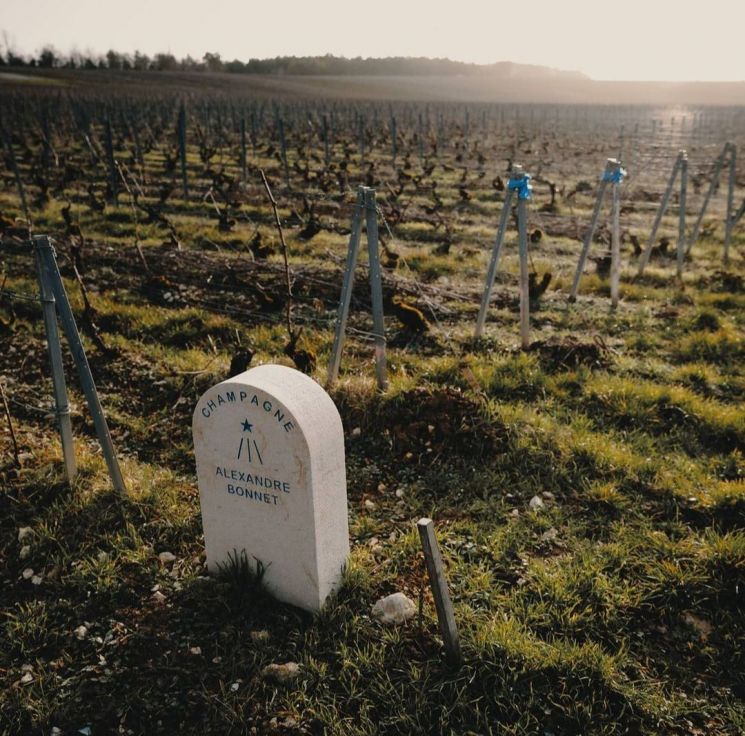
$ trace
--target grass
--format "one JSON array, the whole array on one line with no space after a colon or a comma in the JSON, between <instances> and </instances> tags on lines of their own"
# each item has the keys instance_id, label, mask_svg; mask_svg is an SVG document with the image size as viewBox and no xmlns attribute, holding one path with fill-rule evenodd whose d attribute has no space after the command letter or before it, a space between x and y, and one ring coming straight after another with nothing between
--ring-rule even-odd
<instances>
[{"instance_id":1,"label":"grass","mask_svg":"<svg viewBox=\"0 0 745 736\"><path fill-rule=\"evenodd\" d=\"M0 365L24 462L0 464L0 734L76 733L89 726L92 733L351 734L737 734L745 731L745 458L745 438L741 232L735 231L732 267L722 271L718 237L698 243L682 289L672 280L673 263L657 262L638 280L634 262L625 263L619 309L609 310L607 281L588 266L576 305L565 303L579 244L566 236L544 237L534 254L537 270L552 269L552 286L532 311L533 349L518 350L517 250L508 238L483 339L471 337L500 202L488 182L468 181L475 200L457 205L458 173L436 170L454 236L449 255L432 253L443 234L424 219L427 189L408 186L409 214L386 242L403 256L398 269L386 272L386 286L415 283L404 296L421 306L432 332L416 338L388 319L389 389L375 387L365 274L357 281L340 379L330 391L344 423L352 552L341 589L316 618L270 599L239 557L218 576L207 576L191 441L191 412L200 394L224 377L236 349L251 346L255 362L288 362L282 314L262 312L252 298L257 282L272 294L281 290L281 258L253 263L242 246L257 228L272 242L271 217L259 183L248 182L234 233L220 233L206 203L173 196L167 205L185 249L173 257L161 245L163 230L140 223L137 230L153 274L169 280L170 302L144 275L133 246L135 228L125 194L118 211L91 212L79 187L67 192L87 239L84 275L108 354L98 350L84 330L84 340L128 485L125 498L114 494L66 353L79 472L72 486L64 482L59 442L45 407L51 391L38 306L20 299L0 301ZM346 200L322 219L337 227L301 242L290 210L302 208L301 198L276 184L295 277L296 317L319 359L314 377L323 383L332 342L349 211ZM446 665L414 523L423 515L435 519L466 661L458 672ZM37 227L56 234L65 283L79 319L83 305L68 262L59 197L33 216ZM386 629L369 616L375 600L398 590L421 604L421 613L403 626ZM29 255L11 246L3 253L6 291L28 294L36 288ZM301 664L299 678L279 686L261 676L265 665L289 661ZM565 160L586 160L584 138L562 132ZM378 176L396 179L383 143L375 154ZM188 161L195 191L207 190L201 164L193 154ZM593 197L579 194L572 202L572 215L588 219ZM19 210L13 189L0 190L2 213ZM148 156L153 189L161 178L161 156ZM274 183L281 179L276 161L260 159ZM366 169L354 154L348 166L352 180ZM573 167L568 183L590 175Z\"/></svg>"}]
</instances>

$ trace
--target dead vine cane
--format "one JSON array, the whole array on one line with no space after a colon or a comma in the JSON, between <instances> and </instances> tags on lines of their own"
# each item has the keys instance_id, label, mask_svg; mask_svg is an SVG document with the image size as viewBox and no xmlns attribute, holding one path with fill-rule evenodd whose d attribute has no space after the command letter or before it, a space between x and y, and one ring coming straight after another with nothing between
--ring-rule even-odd
<instances>
[{"instance_id":1,"label":"dead vine cane","mask_svg":"<svg viewBox=\"0 0 745 736\"><path fill-rule=\"evenodd\" d=\"M263 185L265 189L273 210L275 225L279 235L284 263L285 277L287 297L286 312L286 324L289 338L293 339L292 321L291 317L292 301L292 289L289 266L288 255L288 248L284 236L278 211L277 203L272 193L263 169L260 169L259 172L261 176Z\"/></svg>"}]
</instances>

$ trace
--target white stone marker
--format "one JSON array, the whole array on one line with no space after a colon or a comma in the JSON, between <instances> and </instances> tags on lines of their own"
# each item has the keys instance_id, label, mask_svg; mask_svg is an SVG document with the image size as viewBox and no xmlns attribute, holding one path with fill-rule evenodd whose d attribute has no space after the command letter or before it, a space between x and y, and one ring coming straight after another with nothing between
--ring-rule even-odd
<instances>
[{"instance_id":1,"label":"white stone marker","mask_svg":"<svg viewBox=\"0 0 745 736\"><path fill-rule=\"evenodd\" d=\"M260 365L210 388L200 399L193 415L193 436L208 568L214 573L234 555L244 553L254 571L257 558L265 567L263 583L274 597L310 611L318 611L340 581L349 550L344 444L341 418L331 398L315 381L295 369L278 365Z\"/></svg>"}]
</instances>

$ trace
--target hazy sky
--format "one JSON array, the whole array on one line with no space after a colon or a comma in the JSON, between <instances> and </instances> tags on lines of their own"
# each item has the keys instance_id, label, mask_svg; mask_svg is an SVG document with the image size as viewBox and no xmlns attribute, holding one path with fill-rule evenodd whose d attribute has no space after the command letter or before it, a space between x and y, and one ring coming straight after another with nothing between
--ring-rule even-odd
<instances>
[{"instance_id":1,"label":"hazy sky","mask_svg":"<svg viewBox=\"0 0 745 736\"><path fill-rule=\"evenodd\" d=\"M333 53L348 56L442 56L481 64L505 60L581 71L596 79L627 80L745 80L745 53L742 49L745 29L745 0L534 0L530 2L453 0L447 2L410 0L179 0L0 0L0 25L16 50L29 53L49 42L59 49L141 51L150 54L160 51L200 58L206 50L220 53L224 59Z\"/></svg>"}]
</instances>

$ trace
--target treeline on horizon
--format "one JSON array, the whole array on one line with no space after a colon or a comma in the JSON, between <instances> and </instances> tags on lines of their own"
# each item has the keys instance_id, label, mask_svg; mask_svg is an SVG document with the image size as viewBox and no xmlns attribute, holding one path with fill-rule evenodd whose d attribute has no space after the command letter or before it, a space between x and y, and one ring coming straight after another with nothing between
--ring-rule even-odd
<instances>
[{"instance_id":1,"label":"treeline on horizon","mask_svg":"<svg viewBox=\"0 0 745 736\"><path fill-rule=\"evenodd\" d=\"M37 55L25 56L7 48L0 56L0 67L47 69L99 69L124 71L197 72L223 72L243 74L271 74L302 75L447 76L451 75L538 76L550 75L577 78L584 77L580 73L553 70L546 67L502 62L484 65L455 61L449 59L419 57L349 58L330 55L307 57L284 56L266 59L223 60L219 53L205 53L201 60L189 56L179 59L169 53L158 53L152 56L136 51L132 55L111 50L100 55L75 51L63 55L51 46L45 46Z\"/></svg>"}]
</instances>

